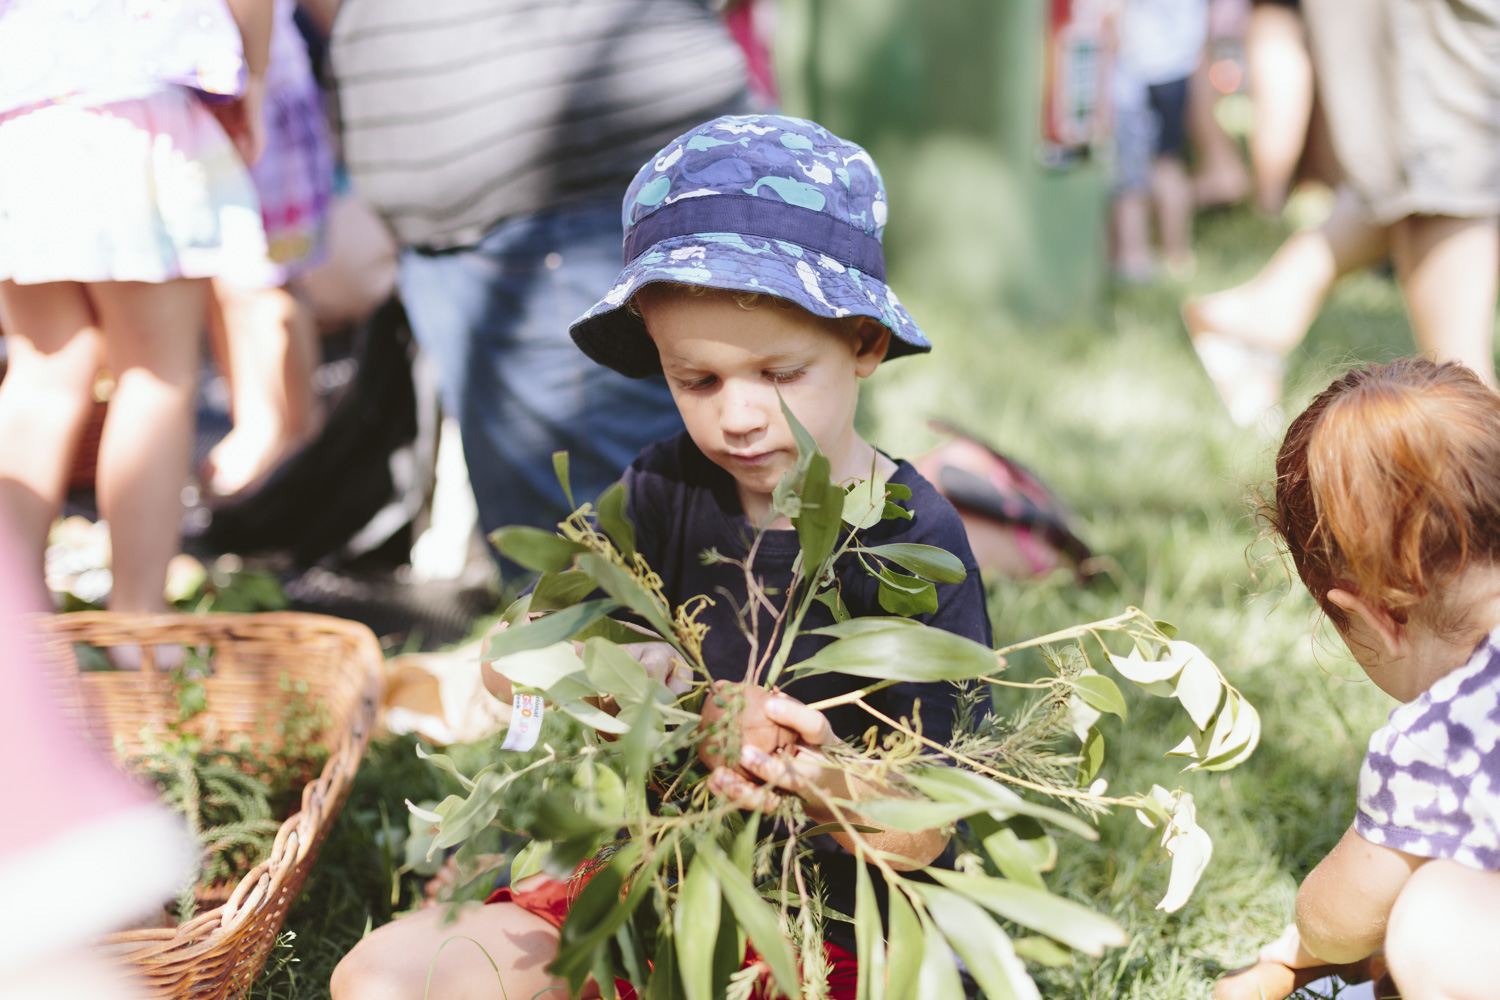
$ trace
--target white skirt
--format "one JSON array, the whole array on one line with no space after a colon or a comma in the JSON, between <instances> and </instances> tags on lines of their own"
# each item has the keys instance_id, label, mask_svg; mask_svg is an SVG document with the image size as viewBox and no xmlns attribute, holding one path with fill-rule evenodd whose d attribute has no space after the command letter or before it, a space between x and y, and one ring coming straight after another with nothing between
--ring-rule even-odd
<instances>
[{"instance_id":1,"label":"white skirt","mask_svg":"<svg viewBox=\"0 0 1500 1000\"><path fill-rule=\"evenodd\" d=\"M186 88L168 87L144 97L95 106L62 102L0 115L0 278L26 284L59 281L165 281L181 277L234 277L262 267L268 250L255 191L247 170L216 118Z\"/></svg>"}]
</instances>

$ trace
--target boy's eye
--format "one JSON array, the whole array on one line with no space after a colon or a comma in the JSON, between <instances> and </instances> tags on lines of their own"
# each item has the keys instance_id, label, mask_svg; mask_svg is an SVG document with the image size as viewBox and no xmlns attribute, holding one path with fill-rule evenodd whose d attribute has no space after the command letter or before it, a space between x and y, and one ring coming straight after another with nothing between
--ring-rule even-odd
<instances>
[{"instance_id":1,"label":"boy's eye","mask_svg":"<svg viewBox=\"0 0 1500 1000\"><path fill-rule=\"evenodd\" d=\"M709 375L693 378L682 378L678 380L682 388L686 390L706 389L712 386L716 380L715 376Z\"/></svg>"},{"instance_id":2,"label":"boy's eye","mask_svg":"<svg viewBox=\"0 0 1500 1000\"><path fill-rule=\"evenodd\" d=\"M774 383L780 384L794 381L806 372L806 368L799 368L789 371L765 371L764 376Z\"/></svg>"}]
</instances>

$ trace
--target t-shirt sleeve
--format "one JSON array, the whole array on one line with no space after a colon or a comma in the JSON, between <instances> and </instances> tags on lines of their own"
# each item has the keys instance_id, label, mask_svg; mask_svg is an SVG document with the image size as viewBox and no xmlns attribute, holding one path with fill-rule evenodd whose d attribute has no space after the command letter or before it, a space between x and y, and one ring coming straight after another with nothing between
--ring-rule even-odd
<instances>
[{"instance_id":1,"label":"t-shirt sleeve","mask_svg":"<svg viewBox=\"0 0 1500 1000\"><path fill-rule=\"evenodd\" d=\"M1450 859L1481 870L1500 870L1500 838L1495 818L1483 805L1483 797L1471 794L1468 778L1454 773L1451 763L1388 724L1373 735L1360 771L1355 829L1367 841L1423 858Z\"/></svg>"}]
</instances>

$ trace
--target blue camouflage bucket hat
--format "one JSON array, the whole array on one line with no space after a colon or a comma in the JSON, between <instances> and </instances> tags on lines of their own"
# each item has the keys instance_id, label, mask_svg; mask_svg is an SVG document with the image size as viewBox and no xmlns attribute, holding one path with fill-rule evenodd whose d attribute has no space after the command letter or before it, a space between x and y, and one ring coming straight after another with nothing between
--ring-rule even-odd
<instances>
[{"instance_id":1,"label":"blue camouflage bucket hat","mask_svg":"<svg viewBox=\"0 0 1500 1000\"><path fill-rule=\"evenodd\" d=\"M571 337L590 358L633 378L661 374L659 355L640 317L626 308L632 294L652 282L671 282L778 296L822 317L869 316L893 333L887 357L930 351L931 343L886 284L881 236L888 216L885 189L878 169L866 150L807 120L775 115L722 116L694 128L671 142L636 174L623 200L624 268L609 293L571 326Z\"/></svg>"}]
</instances>

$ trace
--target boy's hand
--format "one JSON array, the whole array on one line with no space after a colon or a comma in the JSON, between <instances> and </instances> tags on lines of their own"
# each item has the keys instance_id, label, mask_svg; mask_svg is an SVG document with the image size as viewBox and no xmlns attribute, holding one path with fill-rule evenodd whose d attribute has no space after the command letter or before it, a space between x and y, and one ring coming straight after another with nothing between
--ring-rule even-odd
<instances>
[{"instance_id":1,"label":"boy's hand","mask_svg":"<svg viewBox=\"0 0 1500 1000\"><path fill-rule=\"evenodd\" d=\"M850 791L841 770L832 766L825 755L816 748L839 742L823 713L779 691L765 702L764 713L769 720L792 730L798 735L799 745L791 758L775 756L748 745L742 748L740 766L765 783L757 784L727 767L716 768L709 778L710 788L743 809L770 812L779 806L785 793L804 799L809 817L822 823L833 816L823 803L828 798L849 799Z\"/></svg>"}]
</instances>

